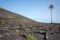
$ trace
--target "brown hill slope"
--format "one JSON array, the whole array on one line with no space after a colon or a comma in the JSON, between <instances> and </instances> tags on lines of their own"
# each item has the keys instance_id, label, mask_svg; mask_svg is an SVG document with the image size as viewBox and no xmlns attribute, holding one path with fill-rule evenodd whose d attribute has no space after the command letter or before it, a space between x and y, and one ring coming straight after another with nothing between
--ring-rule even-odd
<instances>
[{"instance_id":1,"label":"brown hill slope","mask_svg":"<svg viewBox=\"0 0 60 40\"><path fill-rule=\"evenodd\" d=\"M11 24L15 23L13 24L18 23L22 25L28 25L26 24L31 25L37 25L38 22L35 21L23 16L9 11L5 9L1 8L0 9L0 15L1 23L2 21L8 23L6 24Z\"/></svg>"}]
</instances>

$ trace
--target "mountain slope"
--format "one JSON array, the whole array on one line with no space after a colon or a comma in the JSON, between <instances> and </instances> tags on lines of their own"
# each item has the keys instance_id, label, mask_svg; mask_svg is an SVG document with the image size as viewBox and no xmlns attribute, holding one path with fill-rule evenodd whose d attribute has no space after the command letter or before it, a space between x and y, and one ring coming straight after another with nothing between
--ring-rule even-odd
<instances>
[{"instance_id":1,"label":"mountain slope","mask_svg":"<svg viewBox=\"0 0 60 40\"><path fill-rule=\"evenodd\" d=\"M25 23L25 24L29 24L29 23L34 22L35 23L36 21L34 21L30 19L21 15L14 13L4 9L6 9L0 8L0 19L1 19L1 23L3 21L6 22L8 24L15 24L16 25L18 23L18 24L22 24ZM7 22L8 22L8 23Z\"/></svg>"}]
</instances>

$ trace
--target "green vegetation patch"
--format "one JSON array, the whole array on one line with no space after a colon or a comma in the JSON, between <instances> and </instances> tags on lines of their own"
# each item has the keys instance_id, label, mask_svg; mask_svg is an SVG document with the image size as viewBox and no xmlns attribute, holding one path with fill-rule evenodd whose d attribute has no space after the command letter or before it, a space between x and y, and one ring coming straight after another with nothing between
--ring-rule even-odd
<instances>
[{"instance_id":1,"label":"green vegetation patch","mask_svg":"<svg viewBox=\"0 0 60 40\"><path fill-rule=\"evenodd\" d=\"M33 34L27 34L27 38L33 40L37 40Z\"/></svg>"}]
</instances>

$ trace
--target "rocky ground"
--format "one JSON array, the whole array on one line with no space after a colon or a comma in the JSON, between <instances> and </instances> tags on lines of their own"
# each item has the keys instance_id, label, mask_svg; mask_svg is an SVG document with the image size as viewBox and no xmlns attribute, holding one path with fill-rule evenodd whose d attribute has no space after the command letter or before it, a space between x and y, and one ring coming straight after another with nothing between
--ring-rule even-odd
<instances>
[{"instance_id":1,"label":"rocky ground","mask_svg":"<svg viewBox=\"0 0 60 40\"><path fill-rule=\"evenodd\" d=\"M51 30L43 31L42 30L43 28L39 30L38 31L39 27L38 26L38 29L29 29L25 28L25 29L20 28L16 28L12 29L14 28L9 28L1 29L0 32L0 40L60 40L60 33L56 32L53 31L55 30L49 31Z\"/></svg>"}]
</instances>

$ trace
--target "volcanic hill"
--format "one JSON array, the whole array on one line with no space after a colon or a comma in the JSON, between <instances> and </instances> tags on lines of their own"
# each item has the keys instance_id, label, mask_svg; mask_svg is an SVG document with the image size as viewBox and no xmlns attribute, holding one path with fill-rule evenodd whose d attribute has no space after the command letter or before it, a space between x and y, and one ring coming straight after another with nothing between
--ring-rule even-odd
<instances>
[{"instance_id":1,"label":"volcanic hill","mask_svg":"<svg viewBox=\"0 0 60 40\"><path fill-rule=\"evenodd\" d=\"M51 39L51 40L55 40L54 38L56 37L58 37L56 40L59 40L59 37L60 37L60 23L53 23L51 24L51 23L41 23L41 22L38 22L31 19L30 19L19 14L16 14L16 13L7 10L3 8L0 8L0 34L3 33L2 36L0 35L0 38L1 40L8 40L7 38L4 37L2 38L2 36L4 36L4 34L7 34L8 35L10 34L11 36L14 36L14 35L17 36L16 38L12 37L9 40L15 40L17 38L18 40L27 40L27 39L25 39L27 37L23 35L21 35L18 37L18 35L17 34L20 34L21 32L23 34L25 33L27 35L29 33L30 36L30 32L32 34L35 35L36 39L33 37L32 39L35 39L35 40L43 40L44 37L44 35L42 37L41 34L36 34L32 32L40 32L40 31L43 32L44 30L45 32L50 33L51 31L52 33L57 33L55 34L55 37L54 36L52 36L53 38L51 38L50 34L48 35L49 39ZM5 30L6 32L2 32L2 30ZM22 37L21 36L24 36L25 38ZM56 36L58 34L59 36ZM41 37L41 39L39 37ZM7 36L10 37L10 36ZM19 39L22 38L22 39ZM6 35L5 35L6 36ZM39 35L40 35L40 36ZM29 37L29 36L28 36ZM32 37L32 36L31 36ZM17 37L18 37L18 38ZM20 38L19 37L20 37ZM5 38L5 39L4 39Z\"/></svg>"}]
</instances>

